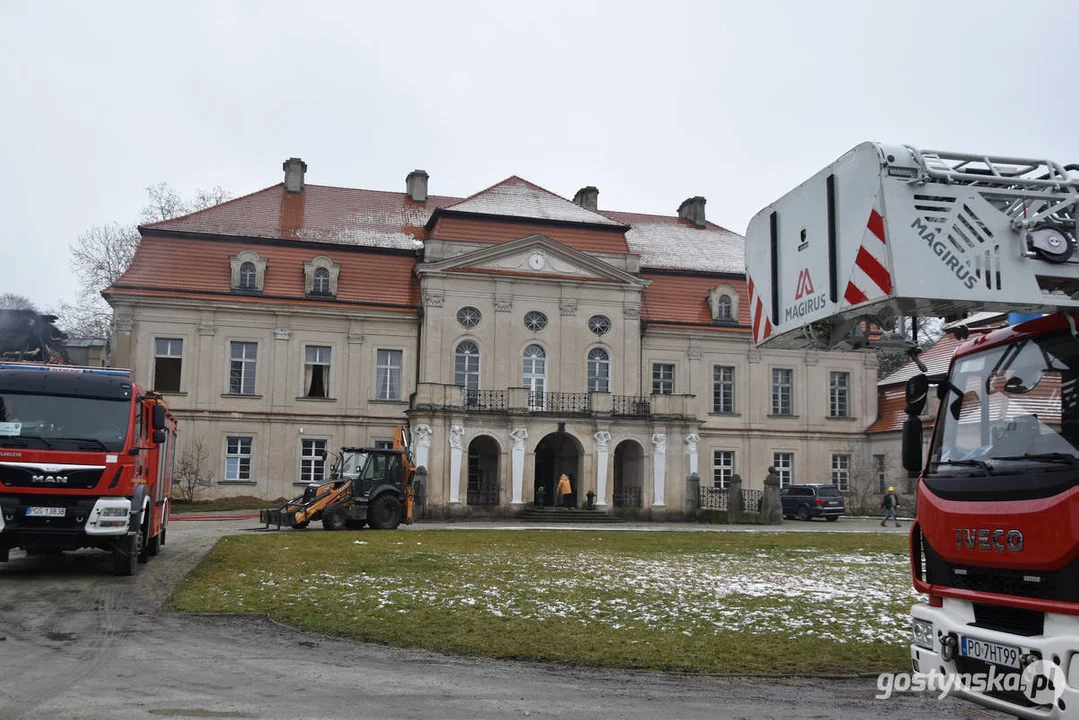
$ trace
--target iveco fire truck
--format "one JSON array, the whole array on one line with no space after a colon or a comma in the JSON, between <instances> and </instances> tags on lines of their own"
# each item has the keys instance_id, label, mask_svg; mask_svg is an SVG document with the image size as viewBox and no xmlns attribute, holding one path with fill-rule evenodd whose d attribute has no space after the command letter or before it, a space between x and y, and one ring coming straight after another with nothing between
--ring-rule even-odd
<instances>
[{"instance_id":1,"label":"iveco fire truck","mask_svg":"<svg viewBox=\"0 0 1079 720\"><path fill-rule=\"evenodd\" d=\"M1079 717L1079 328L1079 254L1075 253L1079 212L1079 167L1047 160L958 153L864 142L756 215L750 222L745 243L753 338L759 344L782 348L870 348L894 326L898 316L960 317L971 311L1033 312L1045 317L973 337L958 347L947 374L927 378L925 367L908 383L903 442L903 466L919 476L916 520L910 531L912 582L927 600L913 608L911 658L914 671L953 679L952 693L1025 719ZM940 402L924 466L921 416L933 386Z\"/></svg>"},{"instance_id":2,"label":"iveco fire truck","mask_svg":"<svg viewBox=\"0 0 1079 720\"><path fill-rule=\"evenodd\" d=\"M20 548L31 554L48 554L88 547L111 551L115 574L133 575L139 563L158 553L165 540L177 422L158 395L144 391L134 383L129 370L8 362L0 362L0 562L7 562L10 549Z\"/></svg>"}]
</instances>

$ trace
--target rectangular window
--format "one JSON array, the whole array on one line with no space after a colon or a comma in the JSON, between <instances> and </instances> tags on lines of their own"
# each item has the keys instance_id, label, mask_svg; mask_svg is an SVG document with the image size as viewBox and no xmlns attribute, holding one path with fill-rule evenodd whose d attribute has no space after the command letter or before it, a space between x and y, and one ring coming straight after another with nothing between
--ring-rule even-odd
<instances>
[{"instance_id":1,"label":"rectangular window","mask_svg":"<svg viewBox=\"0 0 1079 720\"><path fill-rule=\"evenodd\" d=\"M319 483L324 480L325 464L324 454L326 449L326 440L302 439L301 446L300 481L306 483Z\"/></svg>"},{"instance_id":2,"label":"rectangular window","mask_svg":"<svg viewBox=\"0 0 1079 720\"><path fill-rule=\"evenodd\" d=\"M652 394L674 394L674 372L675 368L673 364L661 363L653 363L653 383Z\"/></svg>"},{"instance_id":3,"label":"rectangular window","mask_svg":"<svg viewBox=\"0 0 1079 720\"><path fill-rule=\"evenodd\" d=\"M792 415L792 369L772 369L772 415Z\"/></svg>"},{"instance_id":4,"label":"rectangular window","mask_svg":"<svg viewBox=\"0 0 1079 720\"><path fill-rule=\"evenodd\" d=\"M713 369L713 413L720 414L729 414L734 412L734 386L735 368L731 366L722 366L716 365Z\"/></svg>"},{"instance_id":5,"label":"rectangular window","mask_svg":"<svg viewBox=\"0 0 1079 720\"><path fill-rule=\"evenodd\" d=\"M305 346L304 379L304 397L325 398L330 398L328 382L329 384L331 348L327 346Z\"/></svg>"},{"instance_id":6,"label":"rectangular window","mask_svg":"<svg viewBox=\"0 0 1079 720\"><path fill-rule=\"evenodd\" d=\"M781 488L789 486L793 483L793 453L789 452L774 452L773 457L773 466L775 470L776 477L779 482Z\"/></svg>"},{"instance_id":7,"label":"rectangular window","mask_svg":"<svg viewBox=\"0 0 1079 720\"><path fill-rule=\"evenodd\" d=\"M877 480L878 484L878 492L882 494L887 491L886 456L882 454L874 456Z\"/></svg>"},{"instance_id":8,"label":"rectangular window","mask_svg":"<svg viewBox=\"0 0 1079 720\"><path fill-rule=\"evenodd\" d=\"M156 338L155 343L155 357L153 390L161 392L180 392L183 340L170 338Z\"/></svg>"},{"instance_id":9,"label":"rectangular window","mask_svg":"<svg viewBox=\"0 0 1079 720\"><path fill-rule=\"evenodd\" d=\"M829 372L829 406L830 417L841 418L850 417L849 396L850 374L846 372Z\"/></svg>"},{"instance_id":10,"label":"rectangular window","mask_svg":"<svg viewBox=\"0 0 1079 720\"><path fill-rule=\"evenodd\" d=\"M730 480L734 473L734 452L725 450L713 450L713 481L714 487L726 489L729 487Z\"/></svg>"},{"instance_id":11,"label":"rectangular window","mask_svg":"<svg viewBox=\"0 0 1079 720\"><path fill-rule=\"evenodd\" d=\"M255 394L257 343L247 342L230 342L230 361L229 394Z\"/></svg>"},{"instance_id":12,"label":"rectangular window","mask_svg":"<svg viewBox=\"0 0 1079 720\"><path fill-rule=\"evenodd\" d=\"M832 484L837 486L841 492L848 492L850 489L850 464L851 456L848 454L832 454L831 467L831 480Z\"/></svg>"},{"instance_id":13,"label":"rectangular window","mask_svg":"<svg viewBox=\"0 0 1079 720\"><path fill-rule=\"evenodd\" d=\"M251 476L252 437L238 437L230 436L226 438L225 481L249 481Z\"/></svg>"},{"instance_id":14,"label":"rectangular window","mask_svg":"<svg viewBox=\"0 0 1079 720\"><path fill-rule=\"evenodd\" d=\"M377 390L376 397L380 400L399 400L401 395L402 351L394 350L378 349L377 354Z\"/></svg>"}]
</instances>

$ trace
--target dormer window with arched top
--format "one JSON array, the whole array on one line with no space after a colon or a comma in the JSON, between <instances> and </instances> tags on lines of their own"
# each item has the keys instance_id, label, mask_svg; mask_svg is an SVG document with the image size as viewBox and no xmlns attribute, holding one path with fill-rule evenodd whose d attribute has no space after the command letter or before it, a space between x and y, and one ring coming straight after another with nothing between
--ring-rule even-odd
<instances>
[{"instance_id":1,"label":"dormer window with arched top","mask_svg":"<svg viewBox=\"0 0 1079 720\"><path fill-rule=\"evenodd\" d=\"M722 284L710 290L707 299L711 316L714 322L718 324L738 324L738 310L739 294L729 284Z\"/></svg>"},{"instance_id":2,"label":"dormer window with arched top","mask_svg":"<svg viewBox=\"0 0 1079 720\"><path fill-rule=\"evenodd\" d=\"M268 260L259 256L256 252L249 250L244 250L234 256L230 257L231 271L231 287L233 291L244 293L258 293L263 292L266 269Z\"/></svg>"},{"instance_id":3,"label":"dormer window with arched top","mask_svg":"<svg viewBox=\"0 0 1079 720\"><path fill-rule=\"evenodd\" d=\"M340 265L335 263L328 256L320 255L304 263L305 283L305 293L310 296L336 297Z\"/></svg>"}]
</instances>

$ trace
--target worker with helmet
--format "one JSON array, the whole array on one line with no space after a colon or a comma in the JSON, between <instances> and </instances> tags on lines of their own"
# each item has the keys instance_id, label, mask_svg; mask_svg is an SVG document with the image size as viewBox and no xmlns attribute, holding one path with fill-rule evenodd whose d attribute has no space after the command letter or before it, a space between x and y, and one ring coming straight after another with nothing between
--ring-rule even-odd
<instances>
[{"instance_id":1,"label":"worker with helmet","mask_svg":"<svg viewBox=\"0 0 1079 720\"><path fill-rule=\"evenodd\" d=\"M880 507L885 511L885 516L880 525L885 527L887 522L890 518L894 523L896 527L900 527L896 514L899 504L898 498L894 491L894 487L889 486L886 493L883 497Z\"/></svg>"}]
</instances>

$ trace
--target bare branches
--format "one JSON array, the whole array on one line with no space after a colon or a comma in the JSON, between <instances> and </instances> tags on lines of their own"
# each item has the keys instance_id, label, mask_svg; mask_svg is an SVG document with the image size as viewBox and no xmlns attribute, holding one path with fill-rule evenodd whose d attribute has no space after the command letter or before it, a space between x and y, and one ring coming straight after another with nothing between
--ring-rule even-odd
<instances>
[{"instance_id":1,"label":"bare branches","mask_svg":"<svg viewBox=\"0 0 1079 720\"><path fill-rule=\"evenodd\" d=\"M213 486L214 478L213 466L209 449L204 437L200 436L190 440L177 459L173 472L173 486L183 502L192 502L199 491Z\"/></svg>"},{"instance_id":2,"label":"bare branches","mask_svg":"<svg viewBox=\"0 0 1079 720\"><path fill-rule=\"evenodd\" d=\"M71 265L73 271L80 280L80 295L84 297L97 294L120 276L130 263L138 246L139 235L134 226L110 223L103 226L94 226L80 235L77 240L70 248L72 254Z\"/></svg>"},{"instance_id":3,"label":"bare branches","mask_svg":"<svg viewBox=\"0 0 1079 720\"><path fill-rule=\"evenodd\" d=\"M19 295L12 293L4 293L0 295L0 309L27 310L37 312L37 309L33 302L24 296Z\"/></svg>"}]
</instances>

